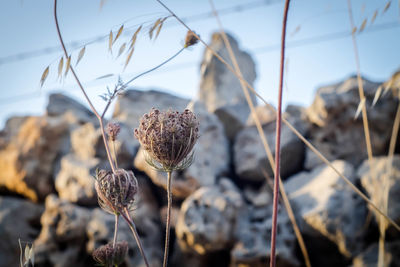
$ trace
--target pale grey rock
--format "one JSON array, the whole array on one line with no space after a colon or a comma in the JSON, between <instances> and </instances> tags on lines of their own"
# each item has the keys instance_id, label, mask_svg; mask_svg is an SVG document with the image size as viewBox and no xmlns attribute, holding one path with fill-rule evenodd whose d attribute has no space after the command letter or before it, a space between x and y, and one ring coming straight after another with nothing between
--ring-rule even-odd
<instances>
[{"instance_id":1,"label":"pale grey rock","mask_svg":"<svg viewBox=\"0 0 400 267\"><path fill-rule=\"evenodd\" d=\"M119 95L117 100L115 104L113 115L113 120L126 123L131 129L138 127L140 119L144 114L149 112L153 107L163 111L164 110L168 110L169 108L176 110L183 111L188 104L189 100L156 90L142 91L131 89L123 92Z\"/></svg>"},{"instance_id":2,"label":"pale grey rock","mask_svg":"<svg viewBox=\"0 0 400 267\"><path fill-rule=\"evenodd\" d=\"M367 158L367 148L365 140L362 118L361 114L354 121L354 117L360 101L358 90L357 77L351 77L343 82L329 86L323 87L318 90L312 105L308 108L307 113L309 120L315 125L310 132L311 142L330 160L339 159L343 159L355 165L360 164L363 160ZM392 128L398 100L394 95L390 93L386 94L380 98L376 105L372 107L372 102L374 98L376 91L380 84L363 79L363 87L366 98L366 104L373 155L379 155L387 153L387 147L391 133L390 129ZM313 155L312 152L306 151L305 168L311 169L323 162Z\"/></svg>"},{"instance_id":3,"label":"pale grey rock","mask_svg":"<svg viewBox=\"0 0 400 267\"><path fill-rule=\"evenodd\" d=\"M231 251L231 267L240 267L245 266L257 267L268 266L270 259L270 244L272 225L272 205L256 207L249 206L244 214L240 217L236 233L236 242ZM281 208L278 212L277 239L276 240L276 266L280 267L301 266L296 256L296 238L290 221L285 210Z\"/></svg>"},{"instance_id":4,"label":"pale grey rock","mask_svg":"<svg viewBox=\"0 0 400 267\"><path fill-rule=\"evenodd\" d=\"M301 232L306 236L315 237L322 241L318 236L323 236L335 243L338 249L344 256L349 257L353 256L362 250L362 240L365 234L364 226L367 213L365 202L343 181L341 177L328 166L321 165L310 172L302 172L291 177L284 185L290 201L298 219ZM332 163L334 167L354 184L356 181L355 171L351 164L344 161L337 160Z\"/></svg>"},{"instance_id":5,"label":"pale grey rock","mask_svg":"<svg viewBox=\"0 0 400 267\"><path fill-rule=\"evenodd\" d=\"M387 212L388 216L396 222L400 223L400 155L395 155L391 161L390 157L384 156L380 157L376 157L371 161L372 169L366 159L359 168L357 173L361 180L361 184L371 199L378 207L382 206L385 200L386 196L388 200L388 207ZM374 216L379 220L380 214L373 209ZM387 187L387 196L383 193L386 191L385 187Z\"/></svg>"},{"instance_id":6,"label":"pale grey rock","mask_svg":"<svg viewBox=\"0 0 400 267\"><path fill-rule=\"evenodd\" d=\"M207 48L204 53L201 65L201 76L200 89L198 93L199 100L204 103L208 111L213 112L217 109L224 106L231 105L242 104L247 105L247 103L241 86L236 76L229 71L224 64L219 61ZM231 35L227 34L230 43L244 78L251 86L256 78L255 64L250 55L240 49L238 43ZM210 45L211 48L225 59L228 63L232 64L229 55L228 51L225 47L221 33L213 33ZM251 95L252 101L256 104L256 99L253 93ZM247 109L247 114L249 114L249 109Z\"/></svg>"},{"instance_id":7,"label":"pale grey rock","mask_svg":"<svg viewBox=\"0 0 400 267\"><path fill-rule=\"evenodd\" d=\"M43 211L43 207L25 200L13 197L0 196L0 234L1 238L0 247L0 266L19 266L19 256L21 253L18 241L20 239L24 249L25 247L25 242L32 243L39 234L40 218L41 214Z\"/></svg>"},{"instance_id":8,"label":"pale grey rock","mask_svg":"<svg viewBox=\"0 0 400 267\"><path fill-rule=\"evenodd\" d=\"M103 160L107 160L107 155L100 128L91 123L87 123L72 131L71 136L71 143L73 152L81 159L84 161L91 160L94 158L99 158ZM123 123L119 123L120 127L120 133L114 143L109 142L110 153L113 153L114 148L115 148L118 166L122 168L132 168L132 161L139 148L139 142L134 138L132 129ZM107 125L106 121L104 125Z\"/></svg>"},{"instance_id":9,"label":"pale grey rock","mask_svg":"<svg viewBox=\"0 0 400 267\"><path fill-rule=\"evenodd\" d=\"M239 132L235 139L234 146L234 162L236 174L241 178L246 180L259 182L265 180L265 174L273 178L273 172L271 168L263 145L257 130L255 126L245 128ZM304 146L300 139L283 123L281 131L281 176L285 178L294 173L302 169L304 156ZM276 122L270 122L262 126L265 135L273 156L275 153L275 144ZM304 135L307 129L306 125L307 123L300 118L287 116L289 122Z\"/></svg>"},{"instance_id":10,"label":"pale grey rock","mask_svg":"<svg viewBox=\"0 0 400 267\"><path fill-rule=\"evenodd\" d=\"M208 253L213 252L229 248L234 243L234 235L239 214L244 207L244 202L238 190L228 179L224 178L218 186L210 187L202 187L195 192L183 202L176 226L176 235L182 251L188 251L195 252L200 255L204 255Z\"/></svg>"},{"instance_id":11,"label":"pale grey rock","mask_svg":"<svg viewBox=\"0 0 400 267\"><path fill-rule=\"evenodd\" d=\"M82 123L92 121L96 119L94 115L90 110L80 103L73 99L63 94L59 93L54 93L49 96L49 101L46 109L47 115L52 117L57 116L63 116L67 113L70 113L71 116L76 118L76 121Z\"/></svg>"},{"instance_id":12,"label":"pale grey rock","mask_svg":"<svg viewBox=\"0 0 400 267\"><path fill-rule=\"evenodd\" d=\"M264 105L260 106L256 106L255 109L255 113L257 116L257 117L261 124L262 125L275 121L276 114L275 111L271 110L271 109ZM252 114L249 114L246 122L246 126L256 126L254 118Z\"/></svg>"},{"instance_id":13,"label":"pale grey rock","mask_svg":"<svg viewBox=\"0 0 400 267\"><path fill-rule=\"evenodd\" d=\"M249 111L249 107L245 104L237 104L235 105L229 105L223 106L215 110L214 113L222 123L225 131L225 135L232 141L236 135L240 130L244 128L246 123Z\"/></svg>"},{"instance_id":14,"label":"pale grey rock","mask_svg":"<svg viewBox=\"0 0 400 267\"><path fill-rule=\"evenodd\" d=\"M56 178L55 186L60 198L79 205L89 206L97 204L97 197L94 186L95 180L95 172L99 165L100 160L96 158L87 159L85 160L78 158L73 154L68 154L61 159L61 169Z\"/></svg>"},{"instance_id":15,"label":"pale grey rock","mask_svg":"<svg viewBox=\"0 0 400 267\"><path fill-rule=\"evenodd\" d=\"M207 112L202 103L196 102L189 104L188 108L192 110L200 122L199 129L199 133L200 137L197 142L194 148L194 160L191 166L180 172L173 172L173 176L172 191L174 195L179 198L185 198L202 186L209 186L215 184L216 178L226 173L229 169L229 146L228 141L224 133L223 127L216 116ZM134 161L134 166L138 169L145 172L152 180L156 184L165 188L167 183L167 175L163 172L158 172L146 163L143 151L140 149Z\"/></svg>"},{"instance_id":16,"label":"pale grey rock","mask_svg":"<svg viewBox=\"0 0 400 267\"><path fill-rule=\"evenodd\" d=\"M138 177L139 189L134 208L131 214L136 226L147 257L151 266L162 266L163 246L157 203L146 181L143 177ZM114 222L114 215L106 213L102 210L96 207L91 214L90 222L88 222L87 229L88 242L86 248L87 253L91 254L95 249L113 240ZM144 267L145 265L136 242L128 225L124 219L120 217L118 236L118 240L124 240L128 242L130 251L127 261L130 266Z\"/></svg>"},{"instance_id":17,"label":"pale grey rock","mask_svg":"<svg viewBox=\"0 0 400 267\"><path fill-rule=\"evenodd\" d=\"M0 150L0 167L2 170L0 174L0 186L4 187L10 192L16 193L24 196L34 201L42 200L54 190L54 174L57 170L60 157L69 150L69 126L64 117L30 117L20 122L18 130L12 130L15 134L4 148Z\"/></svg>"},{"instance_id":18,"label":"pale grey rock","mask_svg":"<svg viewBox=\"0 0 400 267\"><path fill-rule=\"evenodd\" d=\"M270 187L267 183L264 183L261 187L245 186L242 191L245 199L250 202L252 206L257 207L263 207L272 204L272 191Z\"/></svg>"},{"instance_id":19,"label":"pale grey rock","mask_svg":"<svg viewBox=\"0 0 400 267\"><path fill-rule=\"evenodd\" d=\"M371 245L365 250L353 259L353 267L374 267L378 266L378 255L379 245L376 243ZM396 241L394 242L389 242L385 243L385 251L384 260L385 258L384 266L392 267L396 267L400 266L400 241Z\"/></svg>"},{"instance_id":20,"label":"pale grey rock","mask_svg":"<svg viewBox=\"0 0 400 267\"><path fill-rule=\"evenodd\" d=\"M60 267L75 266L79 267L88 266L91 261L90 256L83 254L85 245L86 234L86 226L90 218L90 211L85 208L79 207L64 200L59 199L54 195L50 195L46 198L45 205L45 211L42 216L40 221L42 226L40 234L34 243L35 261L37 265L49 264L52 266Z\"/></svg>"}]
</instances>

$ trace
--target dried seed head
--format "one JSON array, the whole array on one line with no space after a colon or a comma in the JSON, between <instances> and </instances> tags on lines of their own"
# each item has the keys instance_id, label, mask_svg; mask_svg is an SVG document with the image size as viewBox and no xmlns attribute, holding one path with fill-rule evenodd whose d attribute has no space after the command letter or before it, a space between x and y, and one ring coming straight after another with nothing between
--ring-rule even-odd
<instances>
[{"instance_id":1,"label":"dried seed head","mask_svg":"<svg viewBox=\"0 0 400 267\"><path fill-rule=\"evenodd\" d=\"M97 262L102 266L110 267L122 264L128 251L128 244L126 241L124 241L116 243L114 249L112 243L109 243L98 248L94 251L92 255L95 261Z\"/></svg>"},{"instance_id":2,"label":"dried seed head","mask_svg":"<svg viewBox=\"0 0 400 267\"><path fill-rule=\"evenodd\" d=\"M111 122L107 124L107 133L109 137L112 141L115 141L119 133L121 128L119 124L117 123L113 123Z\"/></svg>"},{"instance_id":3,"label":"dried seed head","mask_svg":"<svg viewBox=\"0 0 400 267\"><path fill-rule=\"evenodd\" d=\"M114 214L118 214L122 210L126 208L129 209L131 208L134 202L136 193L138 192L138 184L137 180L132 171L127 171L123 169L118 169L114 172L102 170L98 171L96 175L96 180L95 187L98 197L98 201L101 208L107 212Z\"/></svg>"},{"instance_id":4,"label":"dried seed head","mask_svg":"<svg viewBox=\"0 0 400 267\"><path fill-rule=\"evenodd\" d=\"M184 47L186 48L196 44L199 40L198 39L193 31L188 30L187 34L185 38L185 45Z\"/></svg>"},{"instance_id":5,"label":"dried seed head","mask_svg":"<svg viewBox=\"0 0 400 267\"><path fill-rule=\"evenodd\" d=\"M192 150L198 138L198 130L199 123L195 115L188 109L181 113L177 111L170 110L163 112L153 108L150 112L141 118L139 128L135 129L135 137L138 139L147 155L146 161L152 166L157 169L165 171L170 171L179 169L183 169L189 166L193 158Z\"/></svg>"}]
</instances>

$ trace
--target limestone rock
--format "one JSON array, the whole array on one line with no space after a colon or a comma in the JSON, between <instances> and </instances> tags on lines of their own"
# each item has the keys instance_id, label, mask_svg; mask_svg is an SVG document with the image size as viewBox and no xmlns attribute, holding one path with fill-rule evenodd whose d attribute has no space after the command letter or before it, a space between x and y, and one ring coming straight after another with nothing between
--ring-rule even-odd
<instances>
[{"instance_id":1,"label":"limestone rock","mask_svg":"<svg viewBox=\"0 0 400 267\"><path fill-rule=\"evenodd\" d=\"M134 209L131 214L136 226L147 257L151 266L162 266L163 246L157 204L150 190L149 186L144 178L138 176L139 186L137 201ZM114 215L106 213L97 207L92 213L87 228L87 235L89 239L86 249L90 255L96 248L113 240L114 219ZM131 266L136 266L145 267L144 263L135 240L128 225L122 217L120 217L118 236L118 240L124 240L128 242L130 251L128 260Z\"/></svg>"},{"instance_id":2,"label":"limestone rock","mask_svg":"<svg viewBox=\"0 0 400 267\"><path fill-rule=\"evenodd\" d=\"M84 160L78 158L73 154L68 154L61 159L61 170L56 178L55 185L60 198L79 205L89 206L97 204L97 198L94 186L95 179L94 177L96 168L99 167L100 160L95 158Z\"/></svg>"},{"instance_id":3,"label":"limestone rock","mask_svg":"<svg viewBox=\"0 0 400 267\"><path fill-rule=\"evenodd\" d=\"M183 111L187 104L188 104L189 100L185 99L166 93L154 90L144 91L131 89L123 92L119 96L115 104L113 115L113 120L126 123L132 130L138 126L140 119L144 114L149 112L152 107L156 108L160 110L166 110L170 108Z\"/></svg>"},{"instance_id":4,"label":"limestone rock","mask_svg":"<svg viewBox=\"0 0 400 267\"><path fill-rule=\"evenodd\" d=\"M201 103L196 102L189 105L188 108L194 112L200 123L199 128L199 133L200 137L197 142L194 148L194 160L191 166L179 173L173 172L173 176L172 191L175 196L181 198L185 198L201 186L206 186L213 185L217 177L228 171L229 167L229 147L227 138L225 137L223 127L216 116L207 112ZM153 183L166 188L167 181L167 177L165 173L156 171L146 163L142 150L140 149L135 159L134 165L138 169L143 171L152 179Z\"/></svg>"},{"instance_id":5,"label":"limestone rock","mask_svg":"<svg viewBox=\"0 0 400 267\"><path fill-rule=\"evenodd\" d=\"M58 159L69 150L69 141L69 126L65 121L63 117L28 117L21 123L18 131L14 130L17 134L13 136L7 146L0 151L0 166L1 170L0 177L0 186L4 187L9 191L22 195L34 201L43 200L45 196L53 192L54 188L53 176L57 169Z\"/></svg>"},{"instance_id":6,"label":"limestone rock","mask_svg":"<svg viewBox=\"0 0 400 267\"><path fill-rule=\"evenodd\" d=\"M356 120L353 120L360 101L358 90L357 77L352 77L343 82L318 89L313 103L307 110L308 117L314 126L310 133L311 142L330 160L339 159L343 159L357 166L363 160L367 158L367 154L362 119L360 114ZM378 155L386 153L391 131L387 130L392 128L398 100L390 93L386 94L380 98L374 107L372 107L372 102L379 84L363 79L363 85L366 98L366 104L373 154ZM311 169L322 162L309 151L307 151L305 165L307 169Z\"/></svg>"},{"instance_id":7,"label":"limestone rock","mask_svg":"<svg viewBox=\"0 0 400 267\"><path fill-rule=\"evenodd\" d=\"M364 251L355 257L353 261L353 267L373 267L378 266L378 244L376 243L370 246ZM394 241L396 242L385 243L385 257L384 255L385 261L384 266L394 267L398 267L400 262L400 241Z\"/></svg>"},{"instance_id":8,"label":"limestone rock","mask_svg":"<svg viewBox=\"0 0 400 267\"><path fill-rule=\"evenodd\" d=\"M335 243L339 250L344 256L349 257L358 253L362 246L362 239L365 233L363 232L367 212L365 203L334 171L328 166L321 165L310 172L302 172L291 177L285 184L285 188L296 215L300 221L299 226L302 233L306 236L315 237L320 240L319 236L323 236ZM338 160L331 163L354 184L356 180L354 170L351 164Z\"/></svg>"},{"instance_id":9,"label":"limestone rock","mask_svg":"<svg viewBox=\"0 0 400 267\"><path fill-rule=\"evenodd\" d=\"M72 131L71 138L72 149L77 156L84 161L87 160L91 160L94 158L99 158L103 160L107 160L107 155L100 128L97 127L91 123L87 123ZM132 168L132 161L139 148L139 142L133 137L133 131L125 123L119 123L121 129L119 134L113 145L112 143L109 143L110 154L115 147L118 166L122 168Z\"/></svg>"},{"instance_id":10,"label":"limestone rock","mask_svg":"<svg viewBox=\"0 0 400 267\"><path fill-rule=\"evenodd\" d=\"M19 266L19 256L21 253L18 241L20 239L23 245L23 249L25 246L25 242L31 243L39 235L40 217L43 211L43 207L25 200L12 197L6 197L0 196L0 234L1 238L0 247L0 252L1 266Z\"/></svg>"},{"instance_id":11,"label":"limestone rock","mask_svg":"<svg viewBox=\"0 0 400 267\"><path fill-rule=\"evenodd\" d=\"M90 256L83 256L82 252L84 251L86 226L90 217L90 213L88 209L76 206L64 200L60 200L54 195L50 195L46 198L45 205L45 211L41 218L42 228L39 237L34 241L35 261L38 265L47 264L58 267L77 266L77 267L90 265Z\"/></svg>"},{"instance_id":12,"label":"limestone rock","mask_svg":"<svg viewBox=\"0 0 400 267\"><path fill-rule=\"evenodd\" d=\"M235 139L234 148L234 160L236 173L240 178L251 181L264 181L266 173L269 177L273 177L273 172L271 168L261 140L257 130L255 126L245 128L239 132ZM294 173L302 169L304 154L304 147L302 141L283 123L281 133L281 176L285 178ZM275 122L270 122L262 126L272 153L275 154L275 132L276 126ZM300 118L287 116L289 121L304 135L306 131L306 123Z\"/></svg>"},{"instance_id":13,"label":"limestone rock","mask_svg":"<svg viewBox=\"0 0 400 267\"><path fill-rule=\"evenodd\" d=\"M224 126L225 134L230 140L233 140L237 133L245 126L247 118L249 112L249 108L247 104L238 104L234 105L229 105L223 106L215 110L214 113L217 116Z\"/></svg>"},{"instance_id":14,"label":"limestone rock","mask_svg":"<svg viewBox=\"0 0 400 267\"><path fill-rule=\"evenodd\" d=\"M234 241L234 234L236 223L240 210L244 207L244 203L240 194L234 185L227 179L223 179L219 186L209 187L203 187L199 189L183 202L176 227L176 234L181 248L185 251L191 251L201 255L225 249L231 246Z\"/></svg>"},{"instance_id":15,"label":"limestone rock","mask_svg":"<svg viewBox=\"0 0 400 267\"><path fill-rule=\"evenodd\" d=\"M201 76L200 89L198 93L199 100L204 103L208 111L213 112L220 107L241 104L247 106L247 103L239 81L226 67L223 63L221 63L207 48L204 53L201 65ZM228 34L228 38L242 73L244 79L252 85L256 77L255 64L253 60L249 54L239 49L238 43L232 36ZM218 33L213 33L210 47L214 50L232 65L228 51L225 47L222 36ZM254 94L250 94L254 104L256 101ZM249 109L247 109L246 115L249 115Z\"/></svg>"},{"instance_id":16,"label":"limestone rock","mask_svg":"<svg viewBox=\"0 0 400 267\"><path fill-rule=\"evenodd\" d=\"M269 254L272 224L272 205L255 208L249 205L246 214L240 217L236 233L236 242L231 252L231 267L260 267L268 265L270 258ZM284 209L280 209L278 213L278 220L276 246L276 267L300 266L295 254L296 240L291 223Z\"/></svg>"},{"instance_id":17,"label":"limestone rock","mask_svg":"<svg viewBox=\"0 0 400 267\"><path fill-rule=\"evenodd\" d=\"M379 157L375 157L372 161L372 170L370 169L368 160L365 160L358 170L357 174L361 179L361 184L372 200L378 207L382 205L384 197L385 186L388 186L388 208L387 212L388 216L396 222L400 223L400 155L395 155L390 165L390 158L385 156ZM376 217L379 218L380 214L374 210L373 211Z\"/></svg>"},{"instance_id":18,"label":"limestone rock","mask_svg":"<svg viewBox=\"0 0 400 267\"><path fill-rule=\"evenodd\" d=\"M47 115L52 117L57 116L63 116L67 113L76 118L76 121L82 123L96 120L95 116L90 110L80 103L73 99L65 95L59 93L55 93L50 95L48 104L46 109Z\"/></svg>"},{"instance_id":19,"label":"limestone rock","mask_svg":"<svg viewBox=\"0 0 400 267\"><path fill-rule=\"evenodd\" d=\"M269 108L264 105L260 106L256 106L255 109L255 113L257 116L257 117L262 125L275 121L275 112ZM246 122L246 126L254 126L256 125L252 114L249 114Z\"/></svg>"}]
</instances>

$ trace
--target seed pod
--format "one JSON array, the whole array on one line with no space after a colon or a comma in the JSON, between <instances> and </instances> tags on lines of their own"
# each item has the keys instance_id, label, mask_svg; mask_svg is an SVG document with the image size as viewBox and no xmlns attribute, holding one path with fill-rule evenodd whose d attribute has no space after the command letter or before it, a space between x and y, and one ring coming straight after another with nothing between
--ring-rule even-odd
<instances>
[{"instance_id":1,"label":"seed pod","mask_svg":"<svg viewBox=\"0 0 400 267\"><path fill-rule=\"evenodd\" d=\"M99 263L102 266L110 267L115 266L117 266L123 263L125 258L128 251L128 244L126 241L124 241L116 243L114 249L112 243L109 243L98 248L94 251L92 255L95 261Z\"/></svg>"}]
</instances>

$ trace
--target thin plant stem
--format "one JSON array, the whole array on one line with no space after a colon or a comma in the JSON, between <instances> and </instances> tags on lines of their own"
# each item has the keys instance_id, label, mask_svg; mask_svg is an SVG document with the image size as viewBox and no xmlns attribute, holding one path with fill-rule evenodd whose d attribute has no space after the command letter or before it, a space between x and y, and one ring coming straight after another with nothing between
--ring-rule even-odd
<instances>
[{"instance_id":1,"label":"thin plant stem","mask_svg":"<svg viewBox=\"0 0 400 267\"><path fill-rule=\"evenodd\" d=\"M128 224L136 241L139 248L139 250L142 256L146 266L149 267L149 264L146 256L139 236L137 231L136 226L134 222L131 217L127 208L126 207L122 213L121 211L121 214Z\"/></svg>"},{"instance_id":2,"label":"thin plant stem","mask_svg":"<svg viewBox=\"0 0 400 267\"><path fill-rule=\"evenodd\" d=\"M114 232L113 243L113 247L114 249L117 241L118 229L119 218L119 214L115 214L115 221Z\"/></svg>"},{"instance_id":3,"label":"thin plant stem","mask_svg":"<svg viewBox=\"0 0 400 267\"><path fill-rule=\"evenodd\" d=\"M298 226L292 209L288 198L284 188L280 176L279 178L280 185L279 187L284 204L295 233L307 267L311 267L309 257L305 243ZM268 158L271 169L274 169L275 162L264 132L262 128L261 123L256 113L254 105L247 88L245 83L240 79L240 83L254 120L260 137L262 141L264 148ZM225 32L221 21L214 5L213 0L209 0L214 15L216 19L220 29L225 45L228 50L229 54L236 72L243 78L240 68L235 55L233 51L228 38ZM271 185L271 189L273 189L273 185Z\"/></svg>"},{"instance_id":4,"label":"thin plant stem","mask_svg":"<svg viewBox=\"0 0 400 267\"><path fill-rule=\"evenodd\" d=\"M71 66L70 65L70 69L77 83L88 103L92 111L95 115L99 121L103 140L107 154L107 155L112 171L115 172L115 169L110 153L107 140L106 141L106 136L103 123L103 117L99 115L99 114L95 108L90 100L75 71L73 67ZM57 0L54 0L54 17L56 26L57 34L66 58L68 58L68 53L65 46L61 33L58 21L57 12Z\"/></svg>"},{"instance_id":5,"label":"thin plant stem","mask_svg":"<svg viewBox=\"0 0 400 267\"><path fill-rule=\"evenodd\" d=\"M163 267L167 267L168 261L169 248L170 230L171 211L172 199L171 184L172 176L171 178L172 171L167 171L167 177L168 175L167 182L167 190L168 202L167 211L166 226L165 243L164 254Z\"/></svg>"},{"instance_id":6,"label":"thin plant stem","mask_svg":"<svg viewBox=\"0 0 400 267\"><path fill-rule=\"evenodd\" d=\"M115 141L112 141L113 152L114 162L115 164L115 166L118 170L118 165L116 153Z\"/></svg>"},{"instance_id":7,"label":"thin plant stem","mask_svg":"<svg viewBox=\"0 0 400 267\"><path fill-rule=\"evenodd\" d=\"M285 123L292 132L309 148L330 168L342 178L350 187L353 191L357 194L375 210L380 214L384 216L388 222L392 225L400 232L400 226L394 221L385 213L381 210L363 193L345 176L330 163L328 159L319 152L289 121L282 117L282 122ZM261 95L257 93L253 86L250 85L244 78L240 77L230 65L213 49L183 21L170 9L160 0L155 0L161 5L170 12L172 16L176 18L186 29L193 31L193 35L222 63L226 66L228 70L234 74L237 78L245 83L248 89L252 91L271 111L276 112L275 108L264 99Z\"/></svg>"},{"instance_id":8,"label":"thin plant stem","mask_svg":"<svg viewBox=\"0 0 400 267\"><path fill-rule=\"evenodd\" d=\"M282 115L282 99L284 68L285 49L286 31L288 12L290 0L285 0L284 13L282 29L281 44L280 71L280 78L278 92L278 104L277 108L276 129L275 159L274 185L273 196L273 210L272 219L271 242L270 263L270 267L275 267L276 263L276 259L275 255L276 245L277 223L278 205L279 194L280 160L280 141L281 137Z\"/></svg>"}]
</instances>

